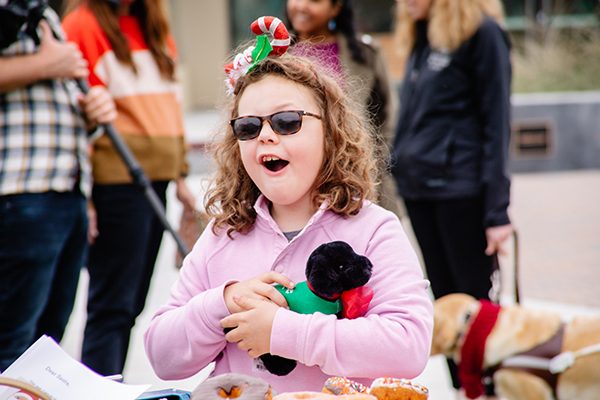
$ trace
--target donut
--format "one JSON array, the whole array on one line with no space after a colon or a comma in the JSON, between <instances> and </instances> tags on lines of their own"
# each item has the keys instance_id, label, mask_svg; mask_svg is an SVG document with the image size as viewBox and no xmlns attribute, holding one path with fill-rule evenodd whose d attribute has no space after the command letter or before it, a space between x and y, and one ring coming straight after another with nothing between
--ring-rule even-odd
<instances>
[{"instance_id":1,"label":"donut","mask_svg":"<svg viewBox=\"0 0 600 400\"><path fill-rule=\"evenodd\" d=\"M412 382L406 379L390 378L387 377L383 378L379 378L373 381L368 392L379 400L427 400L429 392L426 387Z\"/></svg>"},{"instance_id":2,"label":"donut","mask_svg":"<svg viewBox=\"0 0 600 400\"><path fill-rule=\"evenodd\" d=\"M326 380L322 390L325 393L336 395L350 394L363 393L368 393L368 388L360 383L353 381L343 377L331 377Z\"/></svg>"},{"instance_id":3,"label":"donut","mask_svg":"<svg viewBox=\"0 0 600 400\"><path fill-rule=\"evenodd\" d=\"M278 18L270 16L263 16L254 21L251 25L252 32L257 35L264 34L270 35L272 38L270 42L273 49L268 55L281 55L286 52L290 44L290 36L288 31L283 22Z\"/></svg>"},{"instance_id":4,"label":"donut","mask_svg":"<svg viewBox=\"0 0 600 400\"><path fill-rule=\"evenodd\" d=\"M265 381L261 379L241 374L231 373L227 373L210 378L201 383L192 393L191 400L223 400L227 399L248 400L272 400L272 390L269 384Z\"/></svg>"},{"instance_id":5,"label":"donut","mask_svg":"<svg viewBox=\"0 0 600 400\"><path fill-rule=\"evenodd\" d=\"M273 397L273 400L377 400L376 397L363 393L340 395L338 396L321 392L310 392L295 392L283 393Z\"/></svg>"}]
</instances>

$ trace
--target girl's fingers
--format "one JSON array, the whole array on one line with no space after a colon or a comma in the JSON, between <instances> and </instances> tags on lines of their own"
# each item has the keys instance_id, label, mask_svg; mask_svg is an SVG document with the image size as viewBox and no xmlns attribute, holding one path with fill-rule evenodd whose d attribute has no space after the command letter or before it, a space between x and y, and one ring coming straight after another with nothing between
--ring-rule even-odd
<instances>
[{"instance_id":1,"label":"girl's fingers","mask_svg":"<svg viewBox=\"0 0 600 400\"><path fill-rule=\"evenodd\" d=\"M225 329L231 329L225 334L225 338L228 342L233 343L238 343L242 342L245 336L243 330L238 327L241 321L239 317L235 314L234 314L224 318L220 321L221 326Z\"/></svg>"},{"instance_id":2,"label":"girl's fingers","mask_svg":"<svg viewBox=\"0 0 600 400\"><path fill-rule=\"evenodd\" d=\"M242 334L238 333L239 329L233 329L225 335L226 340L230 343L237 343L237 347L241 350L248 352L249 356L254 358L259 355L251 349L250 341L244 339Z\"/></svg>"},{"instance_id":3,"label":"girl's fingers","mask_svg":"<svg viewBox=\"0 0 600 400\"><path fill-rule=\"evenodd\" d=\"M287 308L288 306L287 301L283 295L272 285L261 285L261 287L257 288L257 294L258 294L278 305L278 306Z\"/></svg>"},{"instance_id":4,"label":"girl's fingers","mask_svg":"<svg viewBox=\"0 0 600 400\"><path fill-rule=\"evenodd\" d=\"M286 276L282 274L275 271L271 271L258 278L262 281L269 284L278 283L292 290L295 286L295 283Z\"/></svg>"},{"instance_id":5,"label":"girl's fingers","mask_svg":"<svg viewBox=\"0 0 600 400\"><path fill-rule=\"evenodd\" d=\"M243 296L237 297L237 296L233 298L234 302L243 309L245 310L249 310L257 308L262 304L264 304L264 299L253 297L253 298L245 296Z\"/></svg>"},{"instance_id":6,"label":"girl's fingers","mask_svg":"<svg viewBox=\"0 0 600 400\"><path fill-rule=\"evenodd\" d=\"M239 319L237 315L238 314L232 314L228 316L222 319L221 319L220 323L221 327L225 329L228 328L235 328L237 327L239 323ZM230 331L228 334L231 333Z\"/></svg>"},{"instance_id":7,"label":"girl's fingers","mask_svg":"<svg viewBox=\"0 0 600 400\"><path fill-rule=\"evenodd\" d=\"M290 279L283 275L273 271L271 271L248 281L238 282L230 285L225 288L225 298L229 312L239 312L239 307L233 299L234 296L243 296L251 300L267 300L272 302L281 307L288 307L287 302L283 296L278 290L274 288L273 283L278 283L290 289L294 287L294 283Z\"/></svg>"},{"instance_id":8,"label":"girl's fingers","mask_svg":"<svg viewBox=\"0 0 600 400\"><path fill-rule=\"evenodd\" d=\"M232 330L228 332L225 336L225 338L228 342L233 343L237 343L239 342L243 339L241 334L238 331L240 330L236 329L232 329Z\"/></svg>"},{"instance_id":9,"label":"girl's fingers","mask_svg":"<svg viewBox=\"0 0 600 400\"><path fill-rule=\"evenodd\" d=\"M250 347L249 346L246 342L242 340L242 341L237 342L237 344L238 348L242 350L247 352L251 351Z\"/></svg>"}]
</instances>

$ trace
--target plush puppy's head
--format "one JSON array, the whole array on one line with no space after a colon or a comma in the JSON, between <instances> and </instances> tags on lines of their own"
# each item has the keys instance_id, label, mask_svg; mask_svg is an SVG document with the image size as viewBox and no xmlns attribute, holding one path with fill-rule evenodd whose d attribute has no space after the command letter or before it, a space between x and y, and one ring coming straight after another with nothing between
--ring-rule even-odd
<instances>
[{"instance_id":1,"label":"plush puppy's head","mask_svg":"<svg viewBox=\"0 0 600 400\"><path fill-rule=\"evenodd\" d=\"M351 246L341 240L328 243L322 244L312 252L308 260L306 270L306 277L314 292L318 295L325 298L331 298L345 291L365 285L371 277L372 265L369 259L354 252Z\"/></svg>"},{"instance_id":2,"label":"plush puppy's head","mask_svg":"<svg viewBox=\"0 0 600 400\"><path fill-rule=\"evenodd\" d=\"M478 312L480 306L478 301L474 297L460 293L454 293L442 297L436 300L434 304L434 330L433 334L431 355L442 354L452 358L456 356L459 350L459 341L466 331L469 319Z\"/></svg>"}]
</instances>

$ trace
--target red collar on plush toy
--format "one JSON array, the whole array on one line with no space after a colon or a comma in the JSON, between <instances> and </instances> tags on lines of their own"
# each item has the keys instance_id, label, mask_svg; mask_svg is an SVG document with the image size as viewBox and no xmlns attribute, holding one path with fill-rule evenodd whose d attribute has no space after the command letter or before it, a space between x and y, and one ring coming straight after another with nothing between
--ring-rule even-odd
<instances>
[{"instance_id":1,"label":"red collar on plush toy","mask_svg":"<svg viewBox=\"0 0 600 400\"><path fill-rule=\"evenodd\" d=\"M341 293L335 293L332 297L327 299L328 300L334 301L341 298L342 306L342 318L353 319L363 316L366 312L373 297L373 293L372 289L366 286L362 286L345 291ZM316 293L310 282L307 281L307 285L312 292Z\"/></svg>"},{"instance_id":2,"label":"red collar on plush toy","mask_svg":"<svg viewBox=\"0 0 600 400\"><path fill-rule=\"evenodd\" d=\"M480 396L484 393L484 388L482 383L483 371L483 364L486 341L494 326L497 320L501 307L486 300L480 300L480 309L466 334L461 350L461 358L458 370L461 386L465 389L465 393L468 398L474 399Z\"/></svg>"}]
</instances>

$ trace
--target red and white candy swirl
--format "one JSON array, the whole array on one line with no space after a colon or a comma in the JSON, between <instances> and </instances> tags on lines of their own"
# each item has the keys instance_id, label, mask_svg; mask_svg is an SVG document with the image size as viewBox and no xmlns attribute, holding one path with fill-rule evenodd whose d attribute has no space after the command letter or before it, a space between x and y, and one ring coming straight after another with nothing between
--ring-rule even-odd
<instances>
[{"instance_id":1,"label":"red and white candy swirl","mask_svg":"<svg viewBox=\"0 0 600 400\"><path fill-rule=\"evenodd\" d=\"M272 16L263 16L254 21L251 25L252 32L256 35L265 34L269 35L272 39L270 43L273 49L269 55L283 55L287 50L290 44L290 38L288 30L280 19Z\"/></svg>"},{"instance_id":2,"label":"red and white candy swirl","mask_svg":"<svg viewBox=\"0 0 600 400\"><path fill-rule=\"evenodd\" d=\"M279 56L284 54L287 50L290 44L290 37L287 29L280 19L272 16L263 16L252 22L251 27L252 32L256 35L266 34L271 40L269 42L272 49L267 56ZM251 46L235 56L233 61L225 66L225 72L227 77L226 82L229 94L232 94L236 83L239 78L244 75L258 62L263 58L256 60L252 57L256 46Z\"/></svg>"}]
</instances>

